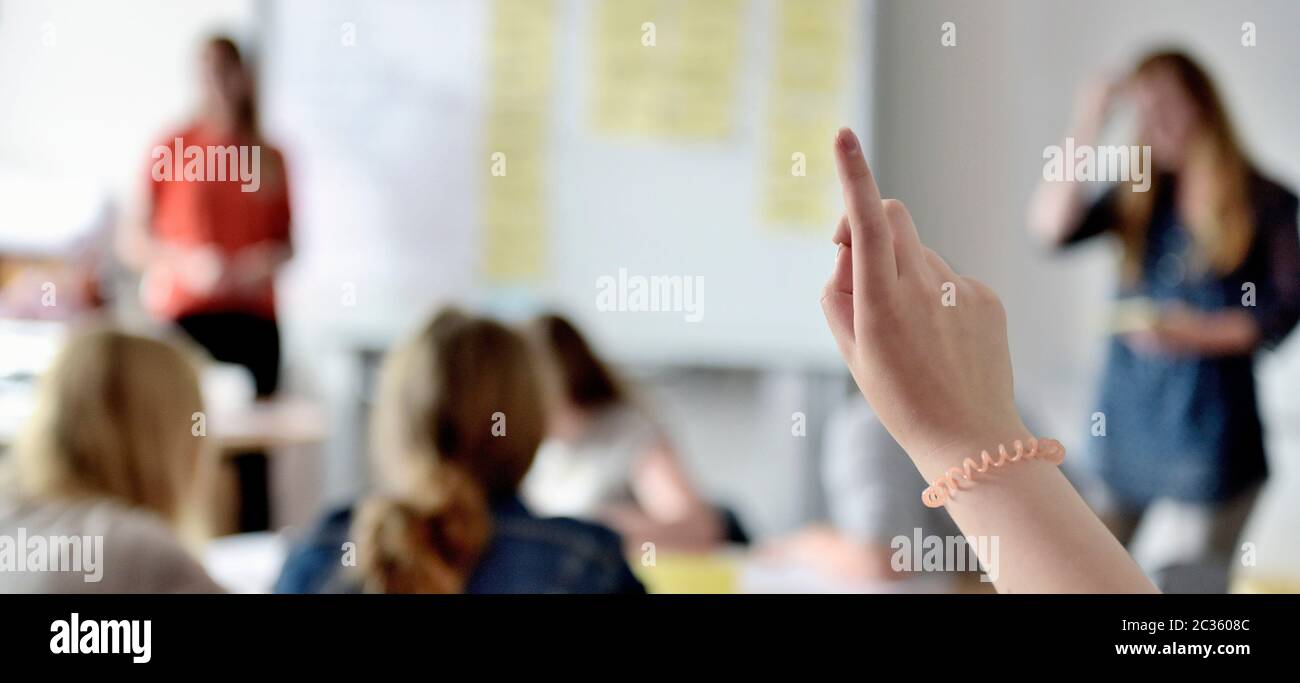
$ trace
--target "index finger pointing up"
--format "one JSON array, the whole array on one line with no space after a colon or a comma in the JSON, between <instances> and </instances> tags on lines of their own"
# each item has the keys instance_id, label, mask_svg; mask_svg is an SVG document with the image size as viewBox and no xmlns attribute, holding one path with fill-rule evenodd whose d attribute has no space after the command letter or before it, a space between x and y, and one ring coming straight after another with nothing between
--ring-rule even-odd
<instances>
[{"instance_id":1,"label":"index finger pointing up","mask_svg":"<svg viewBox=\"0 0 1300 683\"><path fill-rule=\"evenodd\" d=\"M870 294L882 294L897 278L898 274L890 229L883 211L880 194L856 136L849 128L841 128L836 137L835 154L845 205L845 212L850 226L855 302Z\"/></svg>"}]
</instances>

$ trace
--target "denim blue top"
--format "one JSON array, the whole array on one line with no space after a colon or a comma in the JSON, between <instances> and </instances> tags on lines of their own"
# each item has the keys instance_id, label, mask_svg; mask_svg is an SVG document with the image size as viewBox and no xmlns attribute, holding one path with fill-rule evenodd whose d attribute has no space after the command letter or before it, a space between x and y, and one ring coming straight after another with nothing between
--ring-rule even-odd
<instances>
[{"instance_id":1,"label":"denim blue top","mask_svg":"<svg viewBox=\"0 0 1300 683\"><path fill-rule=\"evenodd\" d=\"M492 503L493 535L466 587L467 593L644 593L644 588L631 572L623 555L619 536L603 527L567 518L540 518L533 516L516 497L507 497ZM309 593L358 592L360 587L343 571L341 547L349 539L354 509L346 507L326 515L308 538L290 552L274 589L275 593Z\"/></svg>"},{"instance_id":2,"label":"denim blue top","mask_svg":"<svg viewBox=\"0 0 1300 683\"><path fill-rule=\"evenodd\" d=\"M1106 435L1090 437L1099 454L1103 478L1122 503L1140 506L1160 497L1199 502L1220 502L1263 480L1267 474L1262 429L1257 406L1252 354L1218 358L1158 356L1135 352L1117 336L1111 340L1098 409L1106 414ZM1121 285L1118 298L1141 296L1165 303L1177 302L1206 311L1234 309L1253 313L1261 328L1263 348L1279 344L1300 318L1300 235L1297 231L1297 196L1263 177L1252 176L1249 189L1255 217L1255 236L1245 261L1226 277L1197 266L1192 238L1175 210L1174 177L1162 176L1156 182L1156 196L1143 256L1143 274L1137 282ZM1070 243L1115 229L1117 193L1131 190L1115 187L1092 206ZM1244 284L1255 285L1255 306L1243 305Z\"/></svg>"}]
</instances>

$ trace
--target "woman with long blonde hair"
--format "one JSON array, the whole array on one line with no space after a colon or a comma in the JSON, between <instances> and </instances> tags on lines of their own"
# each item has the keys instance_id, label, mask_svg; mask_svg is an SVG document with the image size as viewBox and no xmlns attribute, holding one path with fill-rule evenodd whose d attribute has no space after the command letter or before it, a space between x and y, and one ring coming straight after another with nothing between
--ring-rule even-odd
<instances>
[{"instance_id":1,"label":"woman with long blonde hair","mask_svg":"<svg viewBox=\"0 0 1300 683\"><path fill-rule=\"evenodd\" d=\"M1073 244L1099 234L1114 234L1121 248L1121 279L1108 363L1098 409L1106 418L1106 437L1090 441L1100 450L1102 473L1117 505L1111 528L1126 543L1147 511L1161 510L1150 519L1180 525L1177 534L1142 534L1149 538L1192 538L1184 546L1134 548L1150 572L1181 563L1226 565L1256 494L1267 473L1262 428L1256 402L1253 360L1257 351L1280 344L1300 317L1300 239L1297 235L1297 196L1259 173L1241 146L1216 87L1205 70L1184 52L1164 51L1145 56L1123 82L1099 84L1081 93L1071 134L1077 146L1094 143L1116 96L1127 96L1137 108L1140 145L1150 147L1149 189L1136 180L1118 185L1090 204L1084 183L1043 182L1030 208L1030 228L1050 244Z\"/></svg>"},{"instance_id":2,"label":"woman with long blonde hair","mask_svg":"<svg viewBox=\"0 0 1300 683\"><path fill-rule=\"evenodd\" d=\"M195 416L201 414L202 405L196 372L181 352L164 342L106 330L80 334L69 341L47 374L41 377L37 407L15 447L4 490L0 492L0 534L10 538L77 539L78 554L50 558L40 567L29 564L28 571L0 571L0 592L192 593L221 591L178 539L199 529L204 435L194 433ZM74 557L79 567L51 567Z\"/></svg>"},{"instance_id":3,"label":"woman with long blonde hair","mask_svg":"<svg viewBox=\"0 0 1300 683\"><path fill-rule=\"evenodd\" d=\"M329 514L306 542L290 554L276 588L277 592L324 592L361 590L384 593L606 593L643 591L622 557L619 538L606 528L569 519L536 517L518 500L518 487L532 463L543 434L545 417L530 353L521 336L498 322L446 309L385 360L372 422L372 455L382 490L356 507Z\"/></svg>"}]
</instances>

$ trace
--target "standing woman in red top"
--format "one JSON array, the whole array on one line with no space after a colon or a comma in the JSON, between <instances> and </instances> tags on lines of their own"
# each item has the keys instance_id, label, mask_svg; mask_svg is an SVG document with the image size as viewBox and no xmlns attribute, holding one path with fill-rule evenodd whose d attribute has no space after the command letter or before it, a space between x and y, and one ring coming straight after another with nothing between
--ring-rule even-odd
<instances>
[{"instance_id":1,"label":"standing woman in red top","mask_svg":"<svg viewBox=\"0 0 1300 683\"><path fill-rule=\"evenodd\" d=\"M201 103L189 125L159 141L152 149L146 190L142 194L139 213L120 230L118 245L123 262L142 273L141 293L145 308L157 318L175 323L219 361L241 365L251 371L258 397L268 397L277 389L280 360L280 343L275 307L274 282L278 270L290 257L290 203L282 155L260 137L253 80L234 41L216 36L204 44L200 61ZM250 485L265 490L265 457L255 454L238 460L245 494ZM245 528L266 528L264 495L257 495L260 504L245 498L240 525Z\"/></svg>"}]
</instances>

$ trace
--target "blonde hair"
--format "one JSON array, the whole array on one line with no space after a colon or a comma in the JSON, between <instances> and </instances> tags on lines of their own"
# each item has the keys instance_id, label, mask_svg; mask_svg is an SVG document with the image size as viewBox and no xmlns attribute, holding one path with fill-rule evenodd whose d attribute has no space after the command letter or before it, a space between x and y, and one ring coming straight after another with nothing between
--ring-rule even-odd
<instances>
[{"instance_id":1,"label":"blonde hair","mask_svg":"<svg viewBox=\"0 0 1300 683\"><path fill-rule=\"evenodd\" d=\"M192 434L193 417L203 409L195 368L177 349L163 342L101 329L71 338L40 383L36 409L20 436L14 452L15 483L21 496L33 499L104 497L153 511L178 527L195 520L203 441Z\"/></svg>"},{"instance_id":2,"label":"blonde hair","mask_svg":"<svg viewBox=\"0 0 1300 683\"><path fill-rule=\"evenodd\" d=\"M515 332L494 321L446 309L412 339L391 352L384 364L372 425L373 455L386 496L370 499L361 505L354 528L358 544L358 568L367 591L393 593L461 593L490 536L489 498L514 495L541 442L545 422L534 371L525 341Z\"/></svg>"},{"instance_id":3,"label":"blonde hair","mask_svg":"<svg viewBox=\"0 0 1300 683\"><path fill-rule=\"evenodd\" d=\"M1222 277L1237 269L1246 258L1254 237L1254 221L1249 193L1250 164L1236 137L1226 109L1208 73L1186 54L1174 50L1150 54L1139 62L1130 78L1136 79L1159 73L1171 74L1190 100L1201 125L1201 132L1188 151L1187 175L1205 184L1205 191L1192 194L1188 226L1201 263ZM1131 282L1141 276L1145 244L1157 194L1154 180L1149 192L1123 192L1119 210L1119 234L1123 249L1123 275Z\"/></svg>"}]
</instances>

